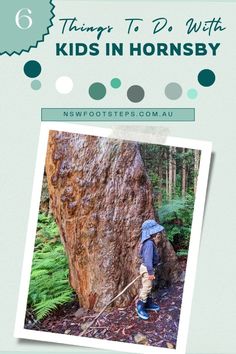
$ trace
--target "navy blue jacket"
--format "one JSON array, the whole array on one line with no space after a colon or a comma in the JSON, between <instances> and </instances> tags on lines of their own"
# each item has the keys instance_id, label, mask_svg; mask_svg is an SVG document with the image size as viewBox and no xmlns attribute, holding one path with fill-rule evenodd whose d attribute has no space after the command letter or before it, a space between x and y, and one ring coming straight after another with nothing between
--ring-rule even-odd
<instances>
[{"instance_id":1,"label":"navy blue jacket","mask_svg":"<svg viewBox=\"0 0 236 354\"><path fill-rule=\"evenodd\" d=\"M149 275L153 275L154 273L154 268L159 262L159 255L156 247L154 243L150 238L143 243L141 247L140 254L142 261L142 262L147 268L148 273Z\"/></svg>"}]
</instances>

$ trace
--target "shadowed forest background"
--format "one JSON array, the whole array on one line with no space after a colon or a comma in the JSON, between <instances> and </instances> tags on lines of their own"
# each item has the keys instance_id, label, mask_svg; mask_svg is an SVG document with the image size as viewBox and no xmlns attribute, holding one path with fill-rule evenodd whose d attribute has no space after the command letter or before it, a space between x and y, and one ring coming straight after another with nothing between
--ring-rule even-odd
<instances>
[{"instance_id":1,"label":"shadowed forest background","mask_svg":"<svg viewBox=\"0 0 236 354\"><path fill-rule=\"evenodd\" d=\"M195 196L200 157L200 151L159 145L146 144L142 143L139 148L146 171L152 186L153 201L156 219L165 227L166 237L171 243L179 260L182 271L180 278L181 285L170 289L169 294L170 299L178 298L178 310L173 318L173 326L177 337L178 320L181 303L184 274L188 253ZM28 298L25 327L29 329L50 331L68 334L76 334L70 327L65 329L63 319L67 313L70 323L75 324L73 318L75 311L81 311L81 316L85 314L79 307L77 297L69 282L69 268L67 256L62 242L58 227L50 207L46 174L44 176L41 197L35 245ZM168 340L163 339L158 342L149 338L148 344L175 348L176 338L170 336ZM99 325L104 333L100 330L98 338L103 338L123 341L124 334L119 337L108 337L106 327ZM131 339L130 335L128 342L147 344L145 335L141 340ZM168 296L166 284L160 292L164 302ZM113 310L113 320L118 315L117 310ZM130 320L132 323L134 315L130 309ZM153 330L155 334L155 321L153 321ZM139 333L139 327L134 331ZM96 337L96 332L90 335ZM83 329L83 322L80 327ZM164 326L166 321L162 321Z\"/></svg>"}]
</instances>

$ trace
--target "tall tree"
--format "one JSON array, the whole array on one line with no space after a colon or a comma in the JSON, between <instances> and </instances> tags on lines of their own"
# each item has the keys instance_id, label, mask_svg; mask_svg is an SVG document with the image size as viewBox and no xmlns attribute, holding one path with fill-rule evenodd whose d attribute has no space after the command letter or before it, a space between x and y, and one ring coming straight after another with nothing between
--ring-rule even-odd
<instances>
[{"instance_id":1,"label":"tall tree","mask_svg":"<svg viewBox=\"0 0 236 354\"><path fill-rule=\"evenodd\" d=\"M175 196L176 190L176 147L172 147L172 162L173 174L172 172L173 178L173 192Z\"/></svg>"},{"instance_id":2,"label":"tall tree","mask_svg":"<svg viewBox=\"0 0 236 354\"><path fill-rule=\"evenodd\" d=\"M160 157L160 163L158 167L158 180L159 184L158 182L159 187L158 190L158 194L157 198L158 206L161 207L162 203L162 192L163 176L163 167L162 160ZM160 156L161 158L161 154L160 152Z\"/></svg>"},{"instance_id":3,"label":"tall tree","mask_svg":"<svg viewBox=\"0 0 236 354\"><path fill-rule=\"evenodd\" d=\"M198 174L200 159L200 151L198 150L194 150L194 193L196 193L197 184Z\"/></svg>"},{"instance_id":4,"label":"tall tree","mask_svg":"<svg viewBox=\"0 0 236 354\"><path fill-rule=\"evenodd\" d=\"M186 150L184 147L182 150L182 197L185 197L186 193L186 179L187 181L186 176L186 163L185 156Z\"/></svg>"},{"instance_id":5,"label":"tall tree","mask_svg":"<svg viewBox=\"0 0 236 354\"><path fill-rule=\"evenodd\" d=\"M169 167L168 171L169 175L169 185L168 192L169 200L173 199L172 198L173 181L173 161L172 152L172 148L170 145L169 150Z\"/></svg>"},{"instance_id":6,"label":"tall tree","mask_svg":"<svg viewBox=\"0 0 236 354\"><path fill-rule=\"evenodd\" d=\"M169 185L168 170L168 153L166 149L165 154L165 178L166 176L165 180L166 198L168 201L169 197Z\"/></svg>"}]
</instances>

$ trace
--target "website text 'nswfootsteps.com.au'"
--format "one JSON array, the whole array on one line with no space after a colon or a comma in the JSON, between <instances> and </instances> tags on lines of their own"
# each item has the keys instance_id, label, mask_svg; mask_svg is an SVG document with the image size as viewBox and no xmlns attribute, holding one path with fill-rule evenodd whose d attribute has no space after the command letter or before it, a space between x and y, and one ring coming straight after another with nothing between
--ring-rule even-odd
<instances>
[{"instance_id":1,"label":"website text 'nswfootsteps.com.au'","mask_svg":"<svg viewBox=\"0 0 236 354\"><path fill-rule=\"evenodd\" d=\"M42 108L42 121L111 121L195 121L195 109L193 108L124 108L73 108L69 109L61 108Z\"/></svg>"}]
</instances>

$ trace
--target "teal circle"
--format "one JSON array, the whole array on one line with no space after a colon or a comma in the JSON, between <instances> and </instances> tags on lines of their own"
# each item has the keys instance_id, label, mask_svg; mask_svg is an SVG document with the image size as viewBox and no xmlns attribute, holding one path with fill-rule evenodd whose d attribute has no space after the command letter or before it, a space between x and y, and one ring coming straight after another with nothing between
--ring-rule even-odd
<instances>
[{"instance_id":1,"label":"teal circle","mask_svg":"<svg viewBox=\"0 0 236 354\"><path fill-rule=\"evenodd\" d=\"M121 80L118 78L113 78L111 81L111 87L115 89L119 88L121 85Z\"/></svg>"},{"instance_id":2,"label":"teal circle","mask_svg":"<svg viewBox=\"0 0 236 354\"><path fill-rule=\"evenodd\" d=\"M29 60L31 61L26 62L24 66L24 72L26 76L30 78L34 78L40 75L41 71L41 66L39 62L34 60Z\"/></svg>"},{"instance_id":3,"label":"teal circle","mask_svg":"<svg viewBox=\"0 0 236 354\"><path fill-rule=\"evenodd\" d=\"M205 87L209 87L213 85L215 81L216 78L214 72L212 70L208 69L204 69L200 71L198 75L198 80L199 84Z\"/></svg>"},{"instance_id":4,"label":"teal circle","mask_svg":"<svg viewBox=\"0 0 236 354\"><path fill-rule=\"evenodd\" d=\"M105 97L106 93L106 88L103 84L99 82L94 82L96 83L91 84L89 88L89 93L90 97L94 99L95 100L100 100Z\"/></svg>"},{"instance_id":5,"label":"teal circle","mask_svg":"<svg viewBox=\"0 0 236 354\"><path fill-rule=\"evenodd\" d=\"M33 80L31 83L31 88L34 90L39 90L41 87L41 82L38 80Z\"/></svg>"},{"instance_id":6,"label":"teal circle","mask_svg":"<svg viewBox=\"0 0 236 354\"><path fill-rule=\"evenodd\" d=\"M196 89L192 88L187 91L187 95L189 99L196 99L198 95L198 93Z\"/></svg>"}]
</instances>

